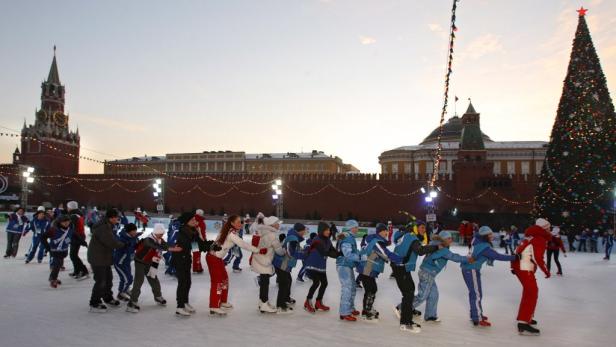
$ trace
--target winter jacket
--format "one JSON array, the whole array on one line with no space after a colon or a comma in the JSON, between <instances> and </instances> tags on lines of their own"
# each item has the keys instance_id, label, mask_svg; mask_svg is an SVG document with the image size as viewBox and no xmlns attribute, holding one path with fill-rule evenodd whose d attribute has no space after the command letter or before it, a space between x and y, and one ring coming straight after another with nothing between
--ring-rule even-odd
<instances>
[{"instance_id":1,"label":"winter jacket","mask_svg":"<svg viewBox=\"0 0 616 347\"><path fill-rule=\"evenodd\" d=\"M309 270L321 272L326 272L327 257L336 258L340 255L333 246L329 238L326 237L320 234L312 241L309 248L304 262L306 270Z\"/></svg>"},{"instance_id":2,"label":"winter jacket","mask_svg":"<svg viewBox=\"0 0 616 347\"><path fill-rule=\"evenodd\" d=\"M272 264L272 261L274 257L274 253L281 256L285 254L285 251L282 247L277 234L277 229L266 225L262 225L257 229L260 236L257 248L260 249L266 248L268 253L264 254L257 253L252 256L251 270L259 274L267 274L271 275L274 274L274 268Z\"/></svg>"},{"instance_id":3,"label":"winter jacket","mask_svg":"<svg viewBox=\"0 0 616 347\"><path fill-rule=\"evenodd\" d=\"M125 246L125 244L119 241L114 237L113 230L113 225L106 220L103 220L96 224L92 228L92 236L88 247L87 258L89 263L93 266L111 266L113 263L113 250Z\"/></svg>"},{"instance_id":4,"label":"winter jacket","mask_svg":"<svg viewBox=\"0 0 616 347\"><path fill-rule=\"evenodd\" d=\"M480 270L483 264L487 262L489 266L493 265L494 260L503 261L512 261L518 258L514 255L504 255L497 252L492 249L492 245L480 237L476 237L473 241L470 253L474 259L474 263L461 263L461 268L464 270Z\"/></svg>"},{"instance_id":5,"label":"winter jacket","mask_svg":"<svg viewBox=\"0 0 616 347\"><path fill-rule=\"evenodd\" d=\"M39 236L46 234L50 227L51 227L52 223L49 219L45 218L41 220L35 217L34 217L30 224L29 230L33 231L34 237Z\"/></svg>"},{"instance_id":6,"label":"winter jacket","mask_svg":"<svg viewBox=\"0 0 616 347\"><path fill-rule=\"evenodd\" d=\"M209 246L214 242L202 240L198 235L198 232L196 228L193 228L187 225L182 225L179 230L176 241L175 245L181 247L183 251L174 253L172 259L173 264L184 264L184 265L192 263L192 246L193 242L197 243L199 250L206 252L209 248Z\"/></svg>"},{"instance_id":7,"label":"winter jacket","mask_svg":"<svg viewBox=\"0 0 616 347\"><path fill-rule=\"evenodd\" d=\"M468 263L468 258L464 256L459 255L450 251L449 247L445 247L440 249L437 251L428 255L423 259L420 269L428 272L435 276L443 270L449 260L459 263ZM436 242L431 242L432 245L438 245L438 241Z\"/></svg>"},{"instance_id":8,"label":"winter jacket","mask_svg":"<svg viewBox=\"0 0 616 347\"><path fill-rule=\"evenodd\" d=\"M361 256L360 255L360 251L358 250L356 240L353 234L347 231L343 232L344 238L337 242L336 249L342 254L336 260L336 265L339 266L354 268L359 264Z\"/></svg>"},{"instance_id":9,"label":"winter jacket","mask_svg":"<svg viewBox=\"0 0 616 347\"><path fill-rule=\"evenodd\" d=\"M29 219L24 215L20 216L16 213L10 213L8 223L5 231L8 232L18 234L27 233L29 226Z\"/></svg>"},{"instance_id":10,"label":"winter jacket","mask_svg":"<svg viewBox=\"0 0 616 347\"><path fill-rule=\"evenodd\" d=\"M552 236L548 242L548 250L555 251L560 250L564 253L566 253L565 247L560 235L556 236Z\"/></svg>"},{"instance_id":11,"label":"winter jacket","mask_svg":"<svg viewBox=\"0 0 616 347\"><path fill-rule=\"evenodd\" d=\"M176 218L175 220L171 220L168 228L167 235L167 243L171 246L175 245L177 239L177 235L179 231L180 227L180 223Z\"/></svg>"},{"instance_id":12,"label":"winter jacket","mask_svg":"<svg viewBox=\"0 0 616 347\"><path fill-rule=\"evenodd\" d=\"M80 210L76 209L68 212L70 219L71 217L71 222L74 229L74 233L71 243L76 244L87 246L86 240L85 227L85 219L82 214Z\"/></svg>"},{"instance_id":13,"label":"winter jacket","mask_svg":"<svg viewBox=\"0 0 616 347\"><path fill-rule=\"evenodd\" d=\"M275 254L272 263L275 267L281 270L286 272L290 272L296 265L298 259L304 259L304 253L299 245L304 241L304 238L299 235L295 229L290 229L281 247L286 251L284 255Z\"/></svg>"},{"instance_id":14,"label":"winter jacket","mask_svg":"<svg viewBox=\"0 0 616 347\"><path fill-rule=\"evenodd\" d=\"M516 271L529 271L536 272L538 266L546 275L550 275L545 265L544 256L547 245L547 240L551 238L552 236L549 232L538 226L533 225L525 230L525 237L515 251L516 255L519 255L520 258L513 259L512 268Z\"/></svg>"},{"instance_id":15,"label":"winter jacket","mask_svg":"<svg viewBox=\"0 0 616 347\"><path fill-rule=\"evenodd\" d=\"M222 249L218 251L210 251L210 254L222 259L226 256L228 252L233 246L237 246L253 253L258 253L260 249L247 243L242 238L238 236L238 230L233 230L233 229L229 231L226 239L221 245L219 241L215 241Z\"/></svg>"},{"instance_id":16,"label":"winter jacket","mask_svg":"<svg viewBox=\"0 0 616 347\"><path fill-rule=\"evenodd\" d=\"M167 243L163 240L156 239L154 235L151 233L149 237L144 238L138 242L136 246L134 259L135 261L143 264L150 265L154 257L160 258L162 254L162 251L167 251L168 247Z\"/></svg>"},{"instance_id":17,"label":"winter jacket","mask_svg":"<svg viewBox=\"0 0 616 347\"><path fill-rule=\"evenodd\" d=\"M419 255L423 255L434 252L438 250L438 246L430 245L422 246L422 242L412 233L406 233L401 237L399 237L393 252L402 258L402 263L405 268L406 272L411 272L415 271L417 258Z\"/></svg>"},{"instance_id":18,"label":"winter jacket","mask_svg":"<svg viewBox=\"0 0 616 347\"><path fill-rule=\"evenodd\" d=\"M198 223L199 232L201 236L202 240L206 240L206 229L205 218L199 215L195 215L195 218Z\"/></svg>"},{"instance_id":19,"label":"winter jacket","mask_svg":"<svg viewBox=\"0 0 616 347\"><path fill-rule=\"evenodd\" d=\"M367 244L365 248L362 251L367 257L360 261L358 268L358 272L366 276L374 277L378 277L378 275L384 271L384 265L386 261L390 261L393 263L402 263L403 257L396 254L388 250L387 247L388 240L375 233L374 235L369 235L366 240Z\"/></svg>"},{"instance_id":20,"label":"winter jacket","mask_svg":"<svg viewBox=\"0 0 616 347\"><path fill-rule=\"evenodd\" d=\"M129 263L133 260L135 252L136 245L138 241L138 236L132 237L123 229L118 232L117 236L117 240L125 244L125 246L121 248L114 249L113 254L113 258L114 264L124 264Z\"/></svg>"},{"instance_id":21,"label":"winter jacket","mask_svg":"<svg viewBox=\"0 0 616 347\"><path fill-rule=\"evenodd\" d=\"M69 246L71 242L71 238L74 234L74 230L71 224L66 230L59 225L55 226L52 226L43 236L41 240L45 248L50 252L64 252L68 251Z\"/></svg>"}]
</instances>

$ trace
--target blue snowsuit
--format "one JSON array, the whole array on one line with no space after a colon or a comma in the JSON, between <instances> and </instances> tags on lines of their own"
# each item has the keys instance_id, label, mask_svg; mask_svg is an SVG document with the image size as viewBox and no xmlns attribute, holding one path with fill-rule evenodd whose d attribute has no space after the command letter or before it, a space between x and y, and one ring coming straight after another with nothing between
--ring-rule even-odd
<instances>
[{"instance_id":1,"label":"blue snowsuit","mask_svg":"<svg viewBox=\"0 0 616 347\"><path fill-rule=\"evenodd\" d=\"M66 230L59 225L56 227L50 227L46 233L41 236L41 241L49 252L50 256L50 264L51 272L49 278L50 281L57 280L58 275L60 270L63 265L64 259L68 254L69 246L75 230L71 224Z\"/></svg>"},{"instance_id":2,"label":"blue snowsuit","mask_svg":"<svg viewBox=\"0 0 616 347\"><path fill-rule=\"evenodd\" d=\"M30 223L30 229L33 233L32 242L26 258L27 263L33 260L36 253L38 263L41 263L43 258L45 254L45 249L44 245L41 241L41 239L47 232L51 225L51 221L46 217L41 220L35 217Z\"/></svg>"},{"instance_id":3,"label":"blue snowsuit","mask_svg":"<svg viewBox=\"0 0 616 347\"><path fill-rule=\"evenodd\" d=\"M229 249L228 253L224 259L223 262L224 260L225 265L228 265L234 257L235 259L233 262L232 269L237 270L241 269L239 268L243 255L241 249L241 248L236 245L235 245L230 249ZM237 233L240 238L242 238L244 233L244 229L242 227Z\"/></svg>"},{"instance_id":4,"label":"blue snowsuit","mask_svg":"<svg viewBox=\"0 0 616 347\"><path fill-rule=\"evenodd\" d=\"M171 220L168 228L167 237L167 243L169 247L173 247L176 243L177 237L180 227L180 222L176 219L175 220ZM166 268L165 273L169 275L175 275L176 271L175 267L172 263L172 259L173 253L171 252L166 252L163 256L165 260Z\"/></svg>"},{"instance_id":5,"label":"blue snowsuit","mask_svg":"<svg viewBox=\"0 0 616 347\"><path fill-rule=\"evenodd\" d=\"M605 259L609 260L614 243L614 235L609 235L609 234L605 236L603 240L603 244L605 245Z\"/></svg>"},{"instance_id":6,"label":"blue snowsuit","mask_svg":"<svg viewBox=\"0 0 616 347\"><path fill-rule=\"evenodd\" d=\"M343 254L336 259L336 266L341 286L341 294L339 312L340 316L344 316L351 315L355 308L355 300L357 285L354 272L354 268L358 266L361 258L354 235L349 232L342 232L345 236L344 238L337 242L337 250Z\"/></svg>"},{"instance_id":7,"label":"blue snowsuit","mask_svg":"<svg viewBox=\"0 0 616 347\"><path fill-rule=\"evenodd\" d=\"M138 239L138 237L132 237L123 229L116 234L117 239L125 244L125 246L121 248L113 249L113 257L114 267L119 277L118 293L128 293L130 286L133 282L133 277L131 267L131 263L134 258L135 250Z\"/></svg>"},{"instance_id":8,"label":"blue snowsuit","mask_svg":"<svg viewBox=\"0 0 616 347\"><path fill-rule=\"evenodd\" d=\"M438 288L435 281L436 277L445 267L449 260L460 263L468 263L467 257L456 254L450 251L449 248L443 248L426 256L422 263L418 274L419 280L419 291L413 302L414 310L426 300L426 308L424 314L425 319L438 317L437 312L437 308L439 296ZM432 241L431 245L438 245L439 242Z\"/></svg>"},{"instance_id":9,"label":"blue snowsuit","mask_svg":"<svg viewBox=\"0 0 616 347\"><path fill-rule=\"evenodd\" d=\"M20 216L16 213L10 213L8 223L6 228L7 238L7 245L6 249L5 258L10 256L15 257L18 251L19 241L23 234L27 233L29 226L29 222L28 218L24 215Z\"/></svg>"},{"instance_id":10,"label":"blue snowsuit","mask_svg":"<svg viewBox=\"0 0 616 347\"><path fill-rule=\"evenodd\" d=\"M305 259L302 259L302 265L298 273L297 278L298 280L302 282L304 281L304 277L306 270L306 263ZM305 245L303 249L304 252L307 253L313 240L314 239L307 239Z\"/></svg>"},{"instance_id":11,"label":"blue snowsuit","mask_svg":"<svg viewBox=\"0 0 616 347\"><path fill-rule=\"evenodd\" d=\"M503 261L512 261L516 259L516 255L503 255L493 250L491 244L480 237L476 236L472 243L472 246L470 251L472 256L475 260L473 264L467 263L461 264L461 269L462 275L469 292L470 316L472 321L475 323L479 322L483 317L482 300L482 292L481 275L480 271L483 264L487 262L489 266L492 266L494 260Z\"/></svg>"}]
</instances>

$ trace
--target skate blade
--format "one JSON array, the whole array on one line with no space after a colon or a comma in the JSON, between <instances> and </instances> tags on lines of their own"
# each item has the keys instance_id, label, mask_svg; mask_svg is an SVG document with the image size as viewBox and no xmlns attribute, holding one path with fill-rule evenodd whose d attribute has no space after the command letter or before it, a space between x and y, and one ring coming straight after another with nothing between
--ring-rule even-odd
<instances>
[{"instance_id":1,"label":"skate blade","mask_svg":"<svg viewBox=\"0 0 616 347\"><path fill-rule=\"evenodd\" d=\"M401 319L401 313L397 308L396 306L392 306L392 310L393 310L395 316L399 319Z\"/></svg>"}]
</instances>

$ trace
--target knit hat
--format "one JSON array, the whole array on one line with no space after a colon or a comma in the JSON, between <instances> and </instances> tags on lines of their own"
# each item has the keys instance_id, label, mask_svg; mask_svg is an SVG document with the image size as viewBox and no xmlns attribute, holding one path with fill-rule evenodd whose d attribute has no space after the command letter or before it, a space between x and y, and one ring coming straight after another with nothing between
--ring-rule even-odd
<instances>
[{"instance_id":1,"label":"knit hat","mask_svg":"<svg viewBox=\"0 0 616 347\"><path fill-rule=\"evenodd\" d=\"M347 220L345 224L345 227L350 228L348 229L359 227L359 223L355 220L353 219L349 219L351 220Z\"/></svg>"},{"instance_id":2,"label":"knit hat","mask_svg":"<svg viewBox=\"0 0 616 347\"><path fill-rule=\"evenodd\" d=\"M317 227L318 233L319 235L323 234L325 230L329 230L330 228L328 224L324 222L319 222L318 225L318 229Z\"/></svg>"},{"instance_id":3,"label":"knit hat","mask_svg":"<svg viewBox=\"0 0 616 347\"><path fill-rule=\"evenodd\" d=\"M78 203L75 201L69 201L67 204L67 209L70 210L74 210L78 209Z\"/></svg>"},{"instance_id":4,"label":"knit hat","mask_svg":"<svg viewBox=\"0 0 616 347\"><path fill-rule=\"evenodd\" d=\"M71 221L70 217L69 216L64 214L65 215L61 215L57 218L57 222L60 223L67 221Z\"/></svg>"},{"instance_id":5,"label":"knit hat","mask_svg":"<svg viewBox=\"0 0 616 347\"><path fill-rule=\"evenodd\" d=\"M197 209L195 212L195 214L203 217L204 215L204 211L201 209Z\"/></svg>"},{"instance_id":6,"label":"knit hat","mask_svg":"<svg viewBox=\"0 0 616 347\"><path fill-rule=\"evenodd\" d=\"M538 218L534 224L545 229L549 228L550 226L550 224L546 219L542 218Z\"/></svg>"},{"instance_id":7,"label":"knit hat","mask_svg":"<svg viewBox=\"0 0 616 347\"><path fill-rule=\"evenodd\" d=\"M268 226L272 226L276 224L282 224L282 223L277 217L273 216L270 216L263 219L264 224Z\"/></svg>"},{"instance_id":8,"label":"knit hat","mask_svg":"<svg viewBox=\"0 0 616 347\"><path fill-rule=\"evenodd\" d=\"M298 232L304 230L306 230L306 226L304 224L300 223L295 223L293 227L294 230Z\"/></svg>"},{"instance_id":9,"label":"knit hat","mask_svg":"<svg viewBox=\"0 0 616 347\"><path fill-rule=\"evenodd\" d=\"M161 223L156 223L154 226L153 232L152 233L156 235L163 235L165 232L166 231L164 225Z\"/></svg>"},{"instance_id":10,"label":"knit hat","mask_svg":"<svg viewBox=\"0 0 616 347\"><path fill-rule=\"evenodd\" d=\"M44 206L40 206L37 208L37 212L42 212L40 211L44 212L45 211L45 207Z\"/></svg>"},{"instance_id":11,"label":"knit hat","mask_svg":"<svg viewBox=\"0 0 616 347\"><path fill-rule=\"evenodd\" d=\"M178 218L178 221L183 225L187 223L195 216L195 213L191 211L192 212L185 212L181 214Z\"/></svg>"},{"instance_id":12,"label":"knit hat","mask_svg":"<svg viewBox=\"0 0 616 347\"><path fill-rule=\"evenodd\" d=\"M423 221L421 220L417 220L414 222L416 226L425 225L427 224Z\"/></svg>"},{"instance_id":13,"label":"knit hat","mask_svg":"<svg viewBox=\"0 0 616 347\"><path fill-rule=\"evenodd\" d=\"M488 226L483 226L479 228L478 233L481 236L486 236L493 233L492 229Z\"/></svg>"},{"instance_id":14,"label":"knit hat","mask_svg":"<svg viewBox=\"0 0 616 347\"><path fill-rule=\"evenodd\" d=\"M442 231L437 235L439 236L443 239L450 238L452 238L452 234L448 231Z\"/></svg>"},{"instance_id":15,"label":"knit hat","mask_svg":"<svg viewBox=\"0 0 616 347\"><path fill-rule=\"evenodd\" d=\"M112 218L118 217L119 215L118 209L112 208L108 210L107 210L105 215L107 219ZM95 207L94 211L96 209Z\"/></svg>"},{"instance_id":16,"label":"knit hat","mask_svg":"<svg viewBox=\"0 0 616 347\"><path fill-rule=\"evenodd\" d=\"M387 225L386 225L382 223L378 223L376 226L375 231L376 233L380 233L381 231L388 230Z\"/></svg>"}]
</instances>

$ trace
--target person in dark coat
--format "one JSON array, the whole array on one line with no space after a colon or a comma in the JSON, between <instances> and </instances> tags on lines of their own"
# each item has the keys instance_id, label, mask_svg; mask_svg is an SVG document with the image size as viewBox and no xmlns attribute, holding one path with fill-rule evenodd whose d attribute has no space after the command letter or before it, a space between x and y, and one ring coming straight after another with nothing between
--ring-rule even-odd
<instances>
[{"instance_id":1,"label":"person in dark coat","mask_svg":"<svg viewBox=\"0 0 616 347\"><path fill-rule=\"evenodd\" d=\"M76 201L71 201L67 203L68 210L68 214L70 217L72 226L74 231L70 246L69 255L71 261L73 265L73 272L68 275L78 280L82 280L89 277L89 273L87 268L79 256L79 251L81 246L87 247L85 228L85 219L82 214Z\"/></svg>"},{"instance_id":2,"label":"person in dark coat","mask_svg":"<svg viewBox=\"0 0 616 347\"><path fill-rule=\"evenodd\" d=\"M119 212L115 209L111 209L106 212L104 220L97 223L92 227L92 235L88 249L87 258L91 266L95 282L92 291L90 302L90 311L102 313L107 311L107 304L115 308L120 305L119 301L114 299L112 289L112 281L113 277L111 268L113 264L113 249L125 247L124 243L117 240L113 235L114 226L119 223L120 217Z\"/></svg>"}]
</instances>

